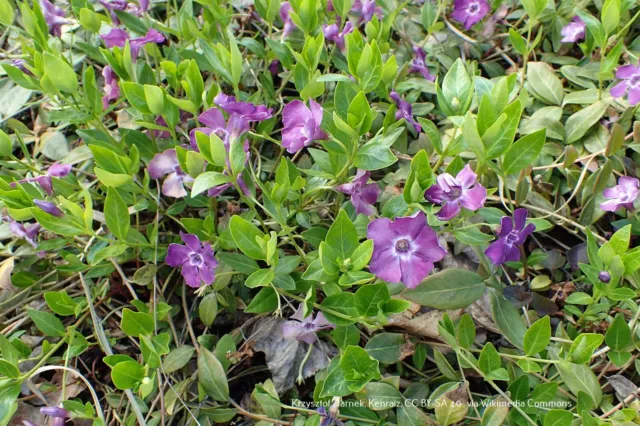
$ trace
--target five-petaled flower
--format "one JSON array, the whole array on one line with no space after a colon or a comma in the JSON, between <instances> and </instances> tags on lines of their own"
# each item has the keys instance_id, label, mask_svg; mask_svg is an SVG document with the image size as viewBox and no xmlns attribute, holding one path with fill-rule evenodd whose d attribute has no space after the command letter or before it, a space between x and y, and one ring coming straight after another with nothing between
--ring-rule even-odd
<instances>
[{"instance_id":1,"label":"five-petaled flower","mask_svg":"<svg viewBox=\"0 0 640 426\"><path fill-rule=\"evenodd\" d=\"M425 195L428 200L442 206L441 210L435 215L441 220L448 220L456 216L460 211L461 206L471 211L475 211L481 208L484 204L486 200L487 194L486 188L476 182L477 176L468 164L454 177L446 172L438 176L435 184L428 188Z\"/></svg>"},{"instance_id":2,"label":"five-petaled flower","mask_svg":"<svg viewBox=\"0 0 640 426\"><path fill-rule=\"evenodd\" d=\"M200 287L202 284L209 285L213 283L215 279L215 270L218 263L214 256L214 251L208 242L201 243L197 236L180 232L180 235L185 245L182 245L173 243L169 245L166 258L166 262L169 266L176 267L181 267L181 273L184 278L187 285L196 288Z\"/></svg>"},{"instance_id":3,"label":"five-petaled flower","mask_svg":"<svg viewBox=\"0 0 640 426\"><path fill-rule=\"evenodd\" d=\"M12 234L27 241L33 248L37 248L38 245L36 241L37 234L38 234L42 226L37 222L32 224L23 224L16 221L9 217L6 217L3 219L9 223L9 229Z\"/></svg>"},{"instance_id":4,"label":"five-petaled flower","mask_svg":"<svg viewBox=\"0 0 640 426\"><path fill-rule=\"evenodd\" d=\"M102 98L103 107L106 111L109 105L109 101L116 100L120 97L120 91L118 83L117 76L110 65L104 67L102 74L104 78L104 95Z\"/></svg>"},{"instance_id":5,"label":"five-petaled flower","mask_svg":"<svg viewBox=\"0 0 640 426\"><path fill-rule=\"evenodd\" d=\"M375 0L355 0L352 7L351 11L359 16L358 25L361 25L362 23L366 23L372 20L375 14L378 18L378 19L382 19L383 15L382 7L376 6Z\"/></svg>"},{"instance_id":6,"label":"five-petaled flower","mask_svg":"<svg viewBox=\"0 0 640 426\"><path fill-rule=\"evenodd\" d=\"M59 37L61 36L61 29L62 25L68 24L70 22L65 18L65 14L64 10L57 6L56 6L48 0L39 0L40 7L41 9L47 25L49 29L50 34Z\"/></svg>"},{"instance_id":7,"label":"five-petaled flower","mask_svg":"<svg viewBox=\"0 0 640 426\"><path fill-rule=\"evenodd\" d=\"M337 23L329 25L324 25L323 30L324 36L327 41L332 41L341 51L345 51L345 36L353 32L354 28L353 24L349 20L341 31Z\"/></svg>"},{"instance_id":8,"label":"five-petaled flower","mask_svg":"<svg viewBox=\"0 0 640 426\"><path fill-rule=\"evenodd\" d=\"M628 210L633 210L634 202L640 193L640 181L634 177L623 176L618 179L618 184L611 188L607 188L603 191L603 195L607 200L600 204L600 208L605 211L615 211L622 207L626 208Z\"/></svg>"},{"instance_id":9,"label":"five-petaled flower","mask_svg":"<svg viewBox=\"0 0 640 426\"><path fill-rule=\"evenodd\" d=\"M431 74L428 69L425 62L426 56L426 52L419 46L415 45L413 46L414 58L409 69L409 73L420 73L426 80L434 82L437 76Z\"/></svg>"},{"instance_id":10,"label":"five-petaled flower","mask_svg":"<svg viewBox=\"0 0 640 426\"><path fill-rule=\"evenodd\" d=\"M632 65L627 65L617 68L616 77L623 80L610 89L611 95L615 97L622 97L626 93L628 93L628 100L630 105L637 105L640 101L640 67Z\"/></svg>"},{"instance_id":11,"label":"five-petaled flower","mask_svg":"<svg viewBox=\"0 0 640 426\"><path fill-rule=\"evenodd\" d=\"M371 174L370 171L358 170L352 182L340 185L336 187L336 190L351 196L351 202L354 207L357 214L361 214L370 215L376 212L373 206L376 202L381 190L377 183L366 184Z\"/></svg>"},{"instance_id":12,"label":"five-petaled flower","mask_svg":"<svg viewBox=\"0 0 640 426\"><path fill-rule=\"evenodd\" d=\"M316 334L318 331L335 328L335 326L327 321L322 312L318 312L314 317L313 313L304 319L303 314L303 304L301 303L294 314L290 318L290 320L285 322L280 326L284 337L289 340L297 340L309 344L313 344L318 339Z\"/></svg>"},{"instance_id":13,"label":"five-petaled flower","mask_svg":"<svg viewBox=\"0 0 640 426\"><path fill-rule=\"evenodd\" d=\"M370 272L374 274L379 278L391 283L401 283L410 288L414 288L432 271L435 262L439 261L445 257L447 251L439 243L436 233L427 225L425 216L422 211L412 217L400 217L392 221L386 218L376 219L368 225L367 238L374 240L374 249L370 264Z\"/></svg>"},{"instance_id":14,"label":"five-petaled flower","mask_svg":"<svg viewBox=\"0 0 640 426\"><path fill-rule=\"evenodd\" d=\"M163 34L153 28L149 29L145 35L139 38L131 39L126 31L118 28L114 28L107 33L101 36L105 43L106 47L110 48L115 46L120 47L124 47L128 39L129 41L131 54L132 58L137 59L138 57L140 48L149 43L159 44L164 42L165 38Z\"/></svg>"},{"instance_id":15,"label":"five-petaled flower","mask_svg":"<svg viewBox=\"0 0 640 426\"><path fill-rule=\"evenodd\" d=\"M397 92L393 91L390 94L391 99L393 100L397 107L395 116L396 120L404 119L413 126L417 133L421 131L421 126L413 117L412 111L412 107L410 103L402 99Z\"/></svg>"},{"instance_id":16,"label":"five-petaled flower","mask_svg":"<svg viewBox=\"0 0 640 426\"><path fill-rule=\"evenodd\" d=\"M513 218L506 216L501 218L500 230L497 234L498 239L489 245L485 252L493 264L497 266L510 261L518 261L520 258L520 252L519 248L525 241L528 236L534 232L535 228L534 223L526 224L526 221L528 213L526 209L520 208L514 211Z\"/></svg>"},{"instance_id":17,"label":"five-petaled flower","mask_svg":"<svg viewBox=\"0 0 640 426\"><path fill-rule=\"evenodd\" d=\"M235 97L227 95L221 92L214 99L214 103L217 105L230 115L235 114L241 116L248 121L262 121L271 118L273 114L273 108L268 108L264 105L258 105L248 102L237 101Z\"/></svg>"},{"instance_id":18,"label":"five-petaled flower","mask_svg":"<svg viewBox=\"0 0 640 426\"><path fill-rule=\"evenodd\" d=\"M309 146L314 140L323 140L327 138L327 134L320 128L322 122L323 110L321 106L313 100L309 100L309 108L301 100L295 100L284 106L283 113L282 145L290 153L295 153L306 146Z\"/></svg>"},{"instance_id":19,"label":"five-petaled flower","mask_svg":"<svg viewBox=\"0 0 640 426\"><path fill-rule=\"evenodd\" d=\"M54 194L52 177L62 178L69 174L71 168L71 164L67 164L53 163L48 169L45 175L22 179L17 183L36 183L50 196ZM15 187L15 182L12 182L10 186Z\"/></svg>"},{"instance_id":20,"label":"five-petaled flower","mask_svg":"<svg viewBox=\"0 0 640 426\"><path fill-rule=\"evenodd\" d=\"M451 14L451 17L455 20L463 24L466 30L470 29L475 24L482 20L490 10L490 6L487 0L454 0L454 10Z\"/></svg>"},{"instance_id":21,"label":"five-petaled flower","mask_svg":"<svg viewBox=\"0 0 640 426\"><path fill-rule=\"evenodd\" d=\"M561 42L566 43L574 43L584 39L585 37L586 24L579 16L575 16L570 23L561 28L561 33L562 37Z\"/></svg>"},{"instance_id":22,"label":"five-petaled flower","mask_svg":"<svg viewBox=\"0 0 640 426\"><path fill-rule=\"evenodd\" d=\"M193 178L184 172L180 166L175 149L170 149L160 153L156 154L153 159L149 162L148 167L149 174L152 179L158 179L164 175L168 175L164 181L162 187L162 193L167 196L177 198L185 197L187 193L183 183L192 182Z\"/></svg>"}]
</instances>

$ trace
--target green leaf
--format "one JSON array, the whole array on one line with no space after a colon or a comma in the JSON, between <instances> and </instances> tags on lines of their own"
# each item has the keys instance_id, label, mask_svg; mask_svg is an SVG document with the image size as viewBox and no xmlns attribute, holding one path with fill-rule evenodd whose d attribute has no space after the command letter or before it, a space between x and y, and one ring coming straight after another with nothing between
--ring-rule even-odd
<instances>
[{"instance_id":1,"label":"green leaf","mask_svg":"<svg viewBox=\"0 0 640 426\"><path fill-rule=\"evenodd\" d=\"M118 389L125 390L134 388L145 378L144 367L135 361L124 361L116 364L111 371L111 377L114 384Z\"/></svg>"},{"instance_id":2,"label":"green leaf","mask_svg":"<svg viewBox=\"0 0 640 426\"><path fill-rule=\"evenodd\" d=\"M467 111L473 98L474 86L465 68L464 62L459 57L443 78L442 89L436 84L437 97L438 103L443 112L448 116L463 116Z\"/></svg>"},{"instance_id":3,"label":"green leaf","mask_svg":"<svg viewBox=\"0 0 640 426\"><path fill-rule=\"evenodd\" d=\"M632 340L631 331L629 326L622 315L618 314L607 330L605 337L606 344L612 349L616 351L623 351L631 344Z\"/></svg>"},{"instance_id":4,"label":"green leaf","mask_svg":"<svg viewBox=\"0 0 640 426\"><path fill-rule=\"evenodd\" d=\"M364 93L361 90L351 102L347 115L347 122L353 129L358 131L359 135L363 135L367 133L371 127L373 117L369 103Z\"/></svg>"},{"instance_id":5,"label":"green leaf","mask_svg":"<svg viewBox=\"0 0 640 426\"><path fill-rule=\"evenodd\" d=\"M272 282L275 277L274 272L270 269L261 269L256 271L249 276L245 281L245 285L250 288L263 287L268 285Z\"/></svg>"},{"instance_id":6,"label":"green leaf","mask_svg":"<svg viewBox=\"0 0 640 426\"><path fill-rule=\"evenodd\" d=\"M543 12L547 4L546 0L522 0L522 4L527 14L531 19L531 21L535 21L539 15Z\"/></svg>"},{"instance_id":7,"label":"green leaf","mask_svg":"<svg viewBox=\"0 0 640 426\"><path fill-rule=\"evenodd\" d=\"M397 333L380 333L372 337L366 345L365 348L371 357L381 362L381 363L390 364L400 361L401 357L401 351L406 342L405 341L404 335Z\"/></svg>"},{"instance_id":8,"label":"green leaf","mask_svg":"<svg viewBox=\"0 0 640 426\"><path fill-rule=\"evenodd\" d=\"M29 316L37 327L44 335L52 337L61 337L65 336L65 328L62 322L54 315L48 312L30 309L27 312Z\"/></svg>"},{"instance_id":9,"label":"green leaf","mask_svg":"<svg viewBox=\"0 0 640 426\"><path fill-rule=\"evenodd\" d=\"M234 270L243 274L249 275L259 269L257 262L245 255L237 253L226 253L219 253L215 256L219 259L218 260L230 267Z\"/></svg>"},{"instance_id":10,"label":"green leaf","mask_svg":"<svg viewBox=\"0 0 640 426\"><path fill-rule=\"evenodd\" d=\"M505 154L503 162L503 168L505 175L514 174L519 172L526 167L534 162L540 154L543 148L546 138L546 129L544 128L521 138L510 147Z\"/></svg>"},{"instance_id":11,"label":"green leaf","mask_svg":"<svg viewBox=\"0 0 640 426\"><path fill-rule=\"evenodd\" d=\"M462 243L470 245L481 245L493 240L495 238L492 236L484 233L479 230L476 226L464 229L454 229L453 233L456 239Z\"/></svg>"},{"instance_id":12,"label":"green leaf","mask_svg":"<svg viewBox=\"0 0 640 426\"><path fill-rule=\"evenodd\" d=\"M509 411L509 407L506 402L501 398L495 399L495 403L490 402L487 408L485 408L484 412L482 417L481 426L501 426L504 422L507 416Z\"/></svg>"},{"instance_id":13,"label":"green leaf","mask_svg":"<svg viewBox=\"0 0 640 426\"><path fill-rule=\"evenodd\" d=\"M188 364L192 357L195 352L195 348L189 345L182 345L171 351L164 359L163 362L163 367L164 373L169 374L179 370Z\"/></svg>"},{"instance_id":14,"label":"green leaf","mask_svg":"<svg viewBox=\"0 0 640 426\"><path fill-rule=\"evenodd\" d=\"M407 289L401 294L407 299L421 305L441 310L465 308L480 298L484 294L485 288L484 281L478 274L468 271L460 269L448 269L427 277L414 289Z\"/></svg>"},{"instance_id":15,"label":"green leaf","mask_svg":"<svg viewBox=\"0 0 640 426\"><path fill-rule=\"evenodd\" d=\"M4 359L0 358L0 376L4 376L10 378L18 378L20 375L20 371L17 366L8 361Z\"/></svg>"},{"instance_id":16,"label":"green leaf","mask_svg":"<svg viewBox=\"0 0 640 426\"><path fill-rule=\"evenodd\" d=\"M44 293L44 297L47 304L52 311L59 315L64 316L74 315L77 304L74 300L69 297L65 290L59 291L50 291Z\"/></svg>"},{"instance_id":17,"label":"green leaf","mask_svg":"<svg viewBox=\"0 0 640 426\"><path fill-rule=\"evenodd\" d=\"M358 346L348 346L340 360L340 367L348 384L349 389L353 392L358 392L363 388L365 384L372 380L376 380L381 378L379 370L379 361L372 358L365 349Z\"/></svg>"},{"instance_id":18,"label":"green leaf","mask_svg":"<svg viewBox=\"0 0 640 426\"><path fill-rule=\"evenodd\" d=\"M524 337L527 331L526 326L519 313L513 305L503 295L498 294L496 290L490 289L491 309L494 321L499 329L507 340L520 349L524 349Z\"/></svg>"},{"instance_id":19,"label":"green leaf","mask_svg":"<svg viewBox=\"0 0 640 426\"><path fill-rule=\"evenodd\" d=\"M250 303L245 310L245 313L259 313L274 312L278 305L278 295L274 289L270 286L268 287L263 287L253 299Z\"/></svg>"},{"instance_id":20,"label":"green leaf","mask_svg":"<svg viewBox=\"0 0 640 426\"><path fill-rule=\"evenodd\" d=\"M498 352L495 347L491 342L486 343L481 352L478 362L479 369L485 374L488 374L497 369L501 367L501 359Z\"/></svg>"},{"instance_id":21,"label":"green leaf","mask_svg":"<svg viewBox=\"0 0 640 426\"><path fill-rule=\"evenodd\" d=\"M121 328L124 333L132 337L137 337L141 335L151 335L154 330L154 322L153 318L150 314L142 312L135 312L128 308L124 308L122 311Z\"/></svg>"},{"instance_id":22,"label":"green leaf","mask_svg":"<svg viewBox=\"0 0 640 426\"><path fill-rule=\"evenodd\" d=\"M357 311L362 316L366 316L370 317L375 316L378 314L381 304L389 300L390 299L390 295L386 285L387 284L382 283L378 284L372 284L363 286L358 289L355 294L355 303Z\"/></svg>"},{"instance_id":23,"label":"green leaf","mask_svg":"<svg viewBox=\"0 0 640 426\"><path fill-rule=\"evenodd\" d=\"M31 212L39 224L44 228L56 234L69 237L72 237L86 234L84 228L73 220L66 217L59 218L44 212L38 208L31 208Z\"/></svg>"},{"instance_id":24,"label":"green leaf","mask_svg":"<svg viewBox=\"0 0 640 426\"><path fill-rule=\"evenodd\" d=\"M473 344L475 340L476 332L475 324L471 316L465 313L460 319L457 327L456 334L456 338L459 345L464 348L469 349Z\"/></svg>"},{"instance_id":25,"label":"green leaf","mask_svg":"<svg viewBox=\"0 0 640 426\"><path fill-rule=\"evenodd\" d=\"M484 162L485 158L485 148L481 137L477 129L477 125L470 112L465 115L464 121L462 125L462 133L465 140L467 144L475 155L480 165Z\"/></svg>"},{"instance_id":26,"label":"green leaf","mask_svg":"<svg viewBox=\"0 0 640 426\"><path fill-rule=\"evenodd\" d=\"M622 255L628 250L632 228L632 224L628 224L614 233L614 235L610 238L609 243L614 250L617 255Z\"/></svg>"},{"instance_id":27,"label":"green leaf","mask_svg":"<svg viewBox=\"0 0 640 426\"><path fill-rule=\"evenodd\" d=\"M355 325L350 325L348 326L339 326L334 329L331 334L332 339L339 348L344 350L350 345L358 345L360 338L360 333L358 329Z\"/></svg>"},{"instance_id":28,"label":"green leaf","mask_svg":"<svg viewBox=\"0 0 640 426\"><path fill-rule=\"evenodd\" d=\"M497 158L504 154L509 148L513 142L520 120L522 109L521 101L517 99L506 107L502 112L501 117L504 116L506 120L502 121L499 117L482 135L482 140L485 146L486 158L488 160Z\"/></svg>"},{"instance_id":29,"label":"green leaf","mask_svg":"<svg viewBox=\"0 0 640 426\"><path fill-rule=\"evenodd\" d=\"M613 33L617 28L620 22L621 6L621 0L606 0L603 5L601 11L601 16L602 24L606 34L609 35Z\"/></svg>"},{"instance_id":30,"label":"green leaf","mask_svg":"<svg viewBox=\"0 0 640 426\"><path fill-rule=\"evenodd\" d=\"M419 202L423 200L425 191L435 182L435 177L431 168L427 152L423 149L416 154L411 161L410 170L405 185L403 195L405 201L409 204L413 202Z\"/></svg>"},{"instance_id":31,"label":"green leaf","mask_svg":"<svg viewBox=\"0 0 640 426\"><path fill-rule=\"evenodd\" d=\"M217 294L213 292L206 295L200 302L198 310L199 316L201 321L209 328L214 322L218 312L218 305Z\"/></svg>"},{"instance_id":32,"label":"green leaf","mask_svg":"<svg viewBox=\"0 0 640 426\"><path fill-rule=\"evenodd\" d=\"M579 392L583 392L591 398L595 406L599 406L602 400L602 392L599 381L590 366L582 364L576 364L561 360L558 364L555 364L563 380L569 389L575 396L579 396Z\"/></svg>"},{"instance_id":33,"label":"green leaf","mask_svg":"<svg viewBox=\"0 0 640 426\"><path fill-rule=\"evenodd\" d=\"M509 38L512 45L515 49L520 55L526 55L528 49L527 40L523 37L516 31L512 27L509 30Z\"/></svg>"},{"instance_id":34,"label":"green leaf","mask_svg":"<svg viewBox=\"0 0 640 426\"><path fill-rule=\"evenodd\" d=\"M545 414L543 426L571 426L573 419L572 413L566 410L558 409L551 409Z\"/></svg>"},{"instance_id":35,"label":"green leaf","mask_svg":"<svg viewBox=\"0 0 640 426\"><path fill-rule=\"evenodd\" d=\"M208 350L203 346L200 346L200 351L197 362L198 370L198 381L206 393L216 401L224 402L229 400L229 390L227 378L223 367L220 362L213 353Z\"/></svg>"},{"instance_id":36,"label":"green leaf","mask_svg":"<svg viewBox=\"0 0 640 426\"><path fill-rule=\"evenodd\" d=\"M263 239L264 235L257 227L240 216L236 215L231 218L229 228L232 238L240 250L246 255L254 259L265 260L266 258L265 254L261 246L257 241L257 239Z\"/></svg>"},{"instance_id":37,"label":"green leaf","mask_svg":"<svg viewBox=\"0 0 640 426\"><path fill-rule=\"evenodd\" d=\"M349 319L349 317L356 318L360 316L356 307L356 297L354 293L339 293L326 297L321 304L323 314L329 321L337 325L347 326L354 323L354 320ZM335 313L341 314L336 316Z\"/></svg>"},{"instance_id":38,"label":"green leaf","mask_svg":"<svg viewBox=\"0 0 640 426\"><path fill-rule=\"evenodd\" d=\"M604 340L604 336L602 334L588 333L582 333L576 337L570 348L569 352L573 361L576 363L581 364L589 362L595 350L601 345Z\"/></svg>"},{"instance_id":39,"label":"green leaf","mask_svg":"<svg viewBox=\"0 0 640 426\"><path fill-rule=\"evenodd\" d=\"M11 25L13 23L14 15L14 8L8 0L0 0L0 23L1 23L7 26Z\"/></svg>"},{"instance_id":40,"label":"green leaf","mask_svg":"<svg viewBox=\"0 0 640 426\"><path fill-rule=\"evenodd\" d=\"M351 262L351 266L350 271L354 272L362 270L369 262L371 258L373 251L373 240L366 240L358 246L350 256Z\"/></svg>"},{"instance_id":41,"label":"green leaf","mask_svg":"<svg viewBox=\"0 0 640 426\"><path fill-rule=\"evenodd\" d=\"M551 335L550 316L545 316L534 323L526 332L524 336L524 351L526 355L531 356L537 354L545 349L550 341Z\"/></svg>"},{"instance_id":42,"label":"green leaf","mask_svg":"<svg viewBox=\"0 0 640 426\"><path fill-rule=\"evenodd\" d=\"M44 62L44 67L46 74L51 84L55 86L59 91L70 93L76 93L78 84L76 73L70 65L62 59L48 52L44 52L43 58Z\"/></svg>"},{"instance_id":43,"label":"green leaf","mask_svg":"<svg viewBox=\"0 0 640 426\"><path fill-rule=\"evenodd\" d=\"M108 187L107 196L105 201L104 212L106 223L111 233L119 239L125 241L127 237L130 227L130 219L127 205L122 199L116 189L112 187Z\"/></svg>"},{"instance_id":44,"label":"green leaf","mask_svg":"<svg viewBox=\"0 0 640 426\"><path fill-rule=\"evenodd\" d=\"M326 237L325 242L335 250L343 260L348 259L358 246L358 235L355 227L349 218L345 210L341 210L329 230Z\"/></svg>"},{"instance_id":45,"label":"green leaf","mask_svg":"<svg viewBox=\"0 0 640 426\"><path fill-rule=\"evenodd\" d=\"M558 389L558 382L550 382L548 383L541 383L535 387L531 395L531 399L538 402L548 402L554 400Z\"/></svg>"},{"instance_id":46,"label":"green leaf","mask_svg":"<svg viewBox=\"0 0 640 426\"><path fill-rule=\"evenodd\" d=\"M569 117L565 124L565 143L570 144L582 138L589 130L589 129L599 121L609 106L609 102L601 100L580 110Z\"/></svg>"},{"instance_id":47,"label":"green leaf","mask_svg":"<svg viewBox=\"0 0 640 426\"><path fill-rule=\"evenodd\" d=\"M534 97L549 105L561 105L564 93L562 83L555 73L552 67L548 64L544 62L531 62L527 64L527 75L528 88Z\"/></svg>"}]
</instances>

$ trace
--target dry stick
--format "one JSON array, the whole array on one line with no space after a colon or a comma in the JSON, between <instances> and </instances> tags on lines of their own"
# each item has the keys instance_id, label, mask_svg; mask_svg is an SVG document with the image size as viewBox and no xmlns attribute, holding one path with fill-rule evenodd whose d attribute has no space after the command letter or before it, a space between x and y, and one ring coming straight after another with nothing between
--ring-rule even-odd
<instances>
[{"instance_id":1,"label":"dry stick","mask_svg":"<svg viewBox=\"0 0 640 426\"><path fill-rule=\"evenodd\" d=\"M237 409L239 414L249 417L255 420L268 422L268 423L284 425L290 425L291 422L280 420L270 418L264 415L256 414L246 410L238 404L232 399L229 399L229 402Z\"/></svg>"},{"instance_id":2,"label":"dry stick","mask_svg":"<svg viewBox=\"0 0 640 426\"><path fill-rule=\"evenodd\" d=\"M114 355L103 328L101 321L96 312L93 305L93 301L90 288L86 282L82 273L79 273L79 275L88 305L93 323L97 340L103 351L108 356ZM135 414L138 421L139 425L146 426L145 418L140 409L131 390L124 390L125 394L130 402L131 407Z\"/></svg>"},{"instance_id":3,"label":"dry stick","mask_svg":"<svg viewBox=\"0 0 640 426\"><path fill-rule=\"evenodd\" d=\"M640 389L637 389L637 390L629 395L621 402L608 411L603 414L603 415L599 417L603 419L608 417L618 411L623 407L633 401L639 394L640 393Z\"/></svg>"}]
</instances>

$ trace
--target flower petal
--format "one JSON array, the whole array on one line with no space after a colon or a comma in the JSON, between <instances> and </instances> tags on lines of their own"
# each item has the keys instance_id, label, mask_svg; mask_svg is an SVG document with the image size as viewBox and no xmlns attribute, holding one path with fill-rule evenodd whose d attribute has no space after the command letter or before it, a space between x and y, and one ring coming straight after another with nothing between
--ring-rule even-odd
<instances>
[{"instance_id":1,"label":"flower petal","mask_svg":"<svg viewBox=\"0 0 640 426\"><path fill-rule=\"evenodd\" d=\"M473 188L464 190L460 199L460 202L464 208L473 211L480 209L484 204L486 200L487 194L487 190L481 184L476 184Z\"/></svg>"},{"instance_id":2,"label":"flower petal","mask_svg":"<svg viewBox=\"0 0 640 426\"><path fill-rule=\"evenodd\" d=\"M180 267L184 262L188 260L189 255L191 251L189 248L183 245L173 243L169 245L167 255L165 261L169 266L176 267Z\"/></svg>"},{"instance_id":3,"label":"flower petal","mask_svg":"<svg viewBox=\"0 0 640 426\"><path fill-rule=\"evenodd\" d=\"M161 153L156 154L153 159L149 163L148 168L149 174L152 179L157 179L164 175L174 172L179 165L176 152L173 148L165 151Z\"/></svg>"}]
</instances>

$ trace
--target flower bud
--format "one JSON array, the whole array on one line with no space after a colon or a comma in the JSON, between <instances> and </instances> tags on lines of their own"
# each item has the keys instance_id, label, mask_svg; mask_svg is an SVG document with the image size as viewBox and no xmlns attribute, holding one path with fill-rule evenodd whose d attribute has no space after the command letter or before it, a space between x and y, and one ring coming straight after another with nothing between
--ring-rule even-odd
<instances>
[{"instance_id":1,"label":"flower bud","mask_svg":"<svg viewBox=\"0 0 640 426\"><path fill-rule=\"evenodd\" d=\"M598 276L598 279L605 284L610 282L611 278L610 274L606 271L601 271Z\"/></svg>"},{"instance_id":2,"label":"flower bud","mask_svg":"<svg viewBox=\"0 0 640 426\"><path fill-rule=\"evenodd\" d=\"M69 418L70 416L69 412L65 409L61 407L49 406L51 407L44 407L40 409L40 412L44 415L57 418Z\"/></svg>"}]
</instances>

